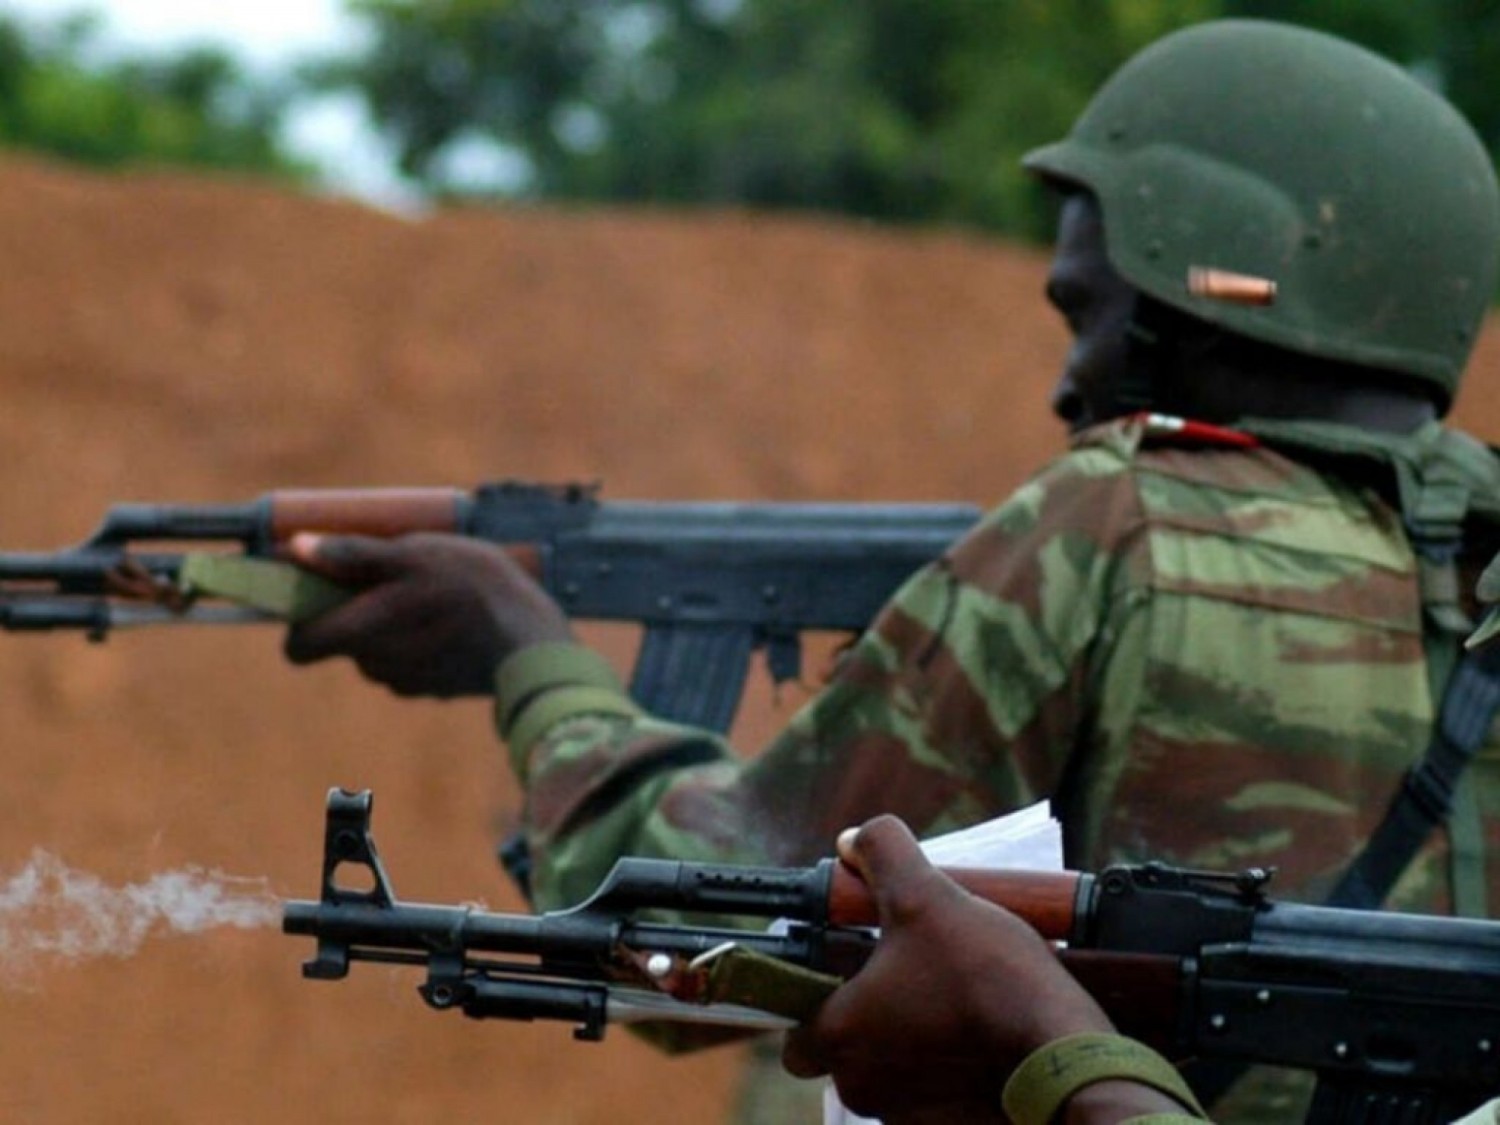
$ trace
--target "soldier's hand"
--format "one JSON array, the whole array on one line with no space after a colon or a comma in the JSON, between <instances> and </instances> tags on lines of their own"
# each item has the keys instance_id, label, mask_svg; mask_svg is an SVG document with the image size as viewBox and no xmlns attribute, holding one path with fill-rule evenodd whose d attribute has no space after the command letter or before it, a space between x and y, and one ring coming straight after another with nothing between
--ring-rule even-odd
<instances>
[{"instance_id":1,"label":"soldier's hand","mask_svg":"<svg viewBox=\"0 0 1500 1125\"><path fill-rule=\"evenodd\" d=\"M531 644L572 639L570 625L560 608L516 561L498 546L462 536L421 533L390 540L363 537L299 534L290 540L287 551L294 562L358 591L347 602L289 629L283 650L293 663L305 664L336 656L349 656L365 676L404 696L450 697L491 693L495 668L509 653Z\"/></svg>"},{"instance_id":2,"label":"soldier's hand","mask_svg":"<svg viewBox=\"0 0 1500 1125\"><path fill-rule=\"evenodd\" d=\"M840 838L840 857L859 872L874 893L882 932L873 956L858 974L834 993L811 1023L789 1032L782 1057L787 1070L803 1078L830 1074L849 1109L893 1123L934 1120L1000 1120L999 1094L1009 1073L1030 1052L1055 1038L1076 1032L1112 1030L1107 1016L1061 966L1048 944L1020 918L965 891L927 861L913 836L901 821L885 815Z\"/></svg>"}]
</instances>

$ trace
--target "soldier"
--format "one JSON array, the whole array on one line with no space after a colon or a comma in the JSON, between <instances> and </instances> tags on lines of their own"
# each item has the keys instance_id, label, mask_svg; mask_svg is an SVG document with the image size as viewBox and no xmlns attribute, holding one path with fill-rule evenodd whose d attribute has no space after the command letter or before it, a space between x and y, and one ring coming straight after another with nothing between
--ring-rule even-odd
<instances>
[{"instance_id":1,"label":"soldier","mask_svg":"<svg viewBox=\"0 0 1500 1125\"><path fill-rule=\"evenodd\" d=\"M1500 466L1481 444L1442 425L1496 282L1500 197L1486 150L1450 105L1387 61L1327 35L1262 21L1218 21L1175 32L1131 59L1098 93L1067 137L1024 161L1063 198L1047 294L1075 336L1053 401L1073 443L936 562L913 577L771 747L744 760L715 735L654 720L628 698L601 657L575 643L564 615L500 550L465 539L299 539L293 550L305 565L368 590L338 609L290 631L285 650L295 663L349 654L367 675L407 695L495 694L497 724L523 785L537 906L553 908L584 896L620 853L795 864L828 854L839 829L889 811L925 836L1048 797L1064 825L1068 864L1085 869L1154 857L1185 866L1277 865L1284 896L1321 899L1362 848L1428 738L1467 620L1458 599L1464 540L1493 533L1500 515ZM1486 747L1459 788L1453 817L1402 873L1389 901L1412 909L1482 913L1500 881L1500 745ZM1257 1090L1252 1076L1216 1106L1224 1119L1296 1119L1291 1095Z\"/></svg>"}]
</instances>

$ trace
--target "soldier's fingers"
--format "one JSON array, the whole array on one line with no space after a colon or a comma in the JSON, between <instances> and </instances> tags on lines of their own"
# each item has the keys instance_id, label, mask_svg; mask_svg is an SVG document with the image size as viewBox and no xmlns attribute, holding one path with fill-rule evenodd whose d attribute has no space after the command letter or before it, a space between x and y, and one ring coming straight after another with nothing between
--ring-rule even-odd
<instances>
[{"instance_id":1,"label":"soldier's fingers","mask_svg":"<svg viewBox=\"0 0 1500 1125\"><path fill-rule=\"evenodd\" d=\"M882 927L893 927L907 922L931 910L939 904L964 895L961 889L932 865L909 828L896 817L884 815L867 822L847 844L847 858L870 887Z\"/></svg>"},{"instance_id":2,"label":"soldier's fingers","mask_svg":"<svg viewBox=\"0 0 1500 1125\"><path fill-rule=\"evenodd\" d=\"M344 585L359 586L371 585L397 576L406 570L406 550L399 542L364 536L334 535L301 532L292 536L287 543L287 554L296 563Z\"/></svg>"},{"instance_id":3,"label":"soldier's fingers","mask_svg":"<svg viewBox=\"0 0 1500 1125\"><path fill-rule=\"evenodd\" d=\"M828 1067L821 1051L817 1033L806 1027L798 1027L787 1032L783 1042L782 1063L785 1070L794 1077L808 1079L820 1077L828 1073Z\"/></svg>"},{"instance_id":4,"label":"soldier's fingers","mask_svg":"<svg viewBox=\"0 0 1500 1125\"><path fill-rule=\"evenodd\" d=\"M292 663L305 664L337 655L370 655L385 635L400 627L395 614L398 608L386 593L389 588L377 587L360 594L316 617L293 625L288 629L283 648L286 656Z\"/></svg>"},{"instance_id":5,"label":"soldier's fingers","mask_svg":"<svg viewBox=\"0 0 1500 1125\"><path fill-rule=\"evenodd\" d=\"M490 661L453 643L445 631L428 624L389 632L385 643L370 646L354 656L360 671L369 679L384 685L398 696L448 698L464 695L487 694L492 690L494 669Z\"/></svg>"}]
</instances>

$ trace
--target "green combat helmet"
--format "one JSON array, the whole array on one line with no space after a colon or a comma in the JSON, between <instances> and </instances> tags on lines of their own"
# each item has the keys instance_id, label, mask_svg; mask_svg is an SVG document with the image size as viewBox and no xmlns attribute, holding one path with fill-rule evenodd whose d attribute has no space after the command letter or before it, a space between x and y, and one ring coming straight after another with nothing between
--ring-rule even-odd
<instances>
[{"instance_id":1,"label":"green combat helmet","mask_svg":"<svg viewBox=\"0 0 1500 1125\"><path fill-rule=\"evenodd\" d=\"M1447 409L1495 288L1500 242L1500 195L1490 158L1471 128L1451 106L1392 63L1340 39L1300 28L1250 19L1199 24L1161 39L1131 59L1103 86L1064 140L1028 153L1023 166L1056 183L1086 187L1100 200L1110 263L1129 283L1157 300L1235 333L1297 352L1410 376ZM1190 271L1217 270L1262 289L1263 300L1218 299L1193 292Z\"/></svg>"}]
</instances>

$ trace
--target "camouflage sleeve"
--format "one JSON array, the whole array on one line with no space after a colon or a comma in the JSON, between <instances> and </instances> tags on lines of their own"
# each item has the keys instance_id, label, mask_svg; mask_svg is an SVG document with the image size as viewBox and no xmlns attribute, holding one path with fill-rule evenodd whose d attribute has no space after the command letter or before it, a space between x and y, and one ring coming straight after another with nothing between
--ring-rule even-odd
<instances>
[{"instance_id":1,"label":"camouflage sleeve","mask_svg":"<svg viewBox=\"0 0 1500 1125\"><path fill-rule=\"evenodd\" d=\"M830 853L838 831L884 811L897 814L923 835L996 815L1054 791L1088 715L1088 698L1116 616L1131 609L1118 584L1142 517L1127 459L1108 449L1088 447L1057 460L993 512L941 559L915 574L844 657L828 684L759 756L741 760L720 737L646 716L597 671L544 674L526 690L503 686L497 698L500 726L527 792L526 821L538 907L555 908L587 895L622 853L729 862L799 864Z\"/></svg>"}]
</instances>

